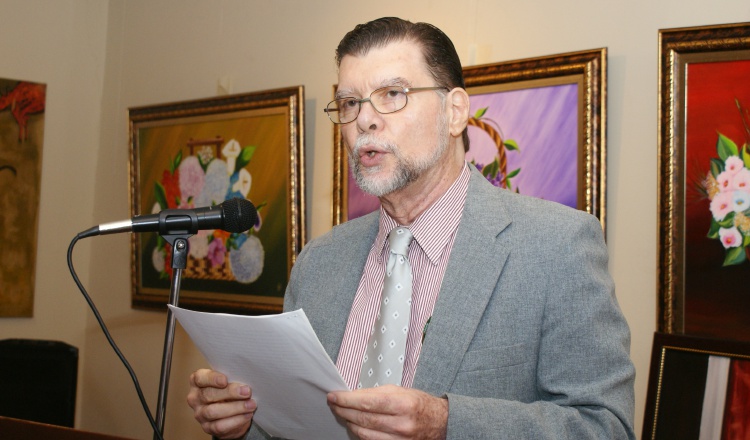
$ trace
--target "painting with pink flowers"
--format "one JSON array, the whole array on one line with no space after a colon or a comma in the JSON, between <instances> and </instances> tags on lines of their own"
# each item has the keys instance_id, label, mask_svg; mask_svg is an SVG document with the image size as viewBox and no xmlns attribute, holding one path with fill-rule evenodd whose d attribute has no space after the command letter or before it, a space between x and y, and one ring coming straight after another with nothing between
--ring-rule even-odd
<instances>
[{"instance_id":1,"label":"painting with pink flowers","mask_svg":"<svg viewBox=\"0 0 750 440\"><path fill-rule=\"evenodd\" d=\"M132 137L133 214L155 214L167 209L190 209L216 205L236 197L251 200L258 212L258 221L247 231L201 230L189 237L187 267L183 270L179 303L187 308L255 314L280 311L290 268L304 241L301 181L302 142L299 127L301 87L212 99L131 109ZM172 278L172 246L158 233L134 234L134 306L160 307L166 304Z\"/></svg>"},{"instance_id":2,"label":"painting with pink flowers","mask_svg":"<svg viewBox=\"0 0 750 440\"><path fill-rule=\"evenodd\" d=\"M723 24L659 30L659 174L657 272L658 302L657 331L750 342L750 253L750 104L750 23Z\"/></svg>"},{"instance_id":3,"label":"painting with pink flowers","mask_svg":"<svg viewBox=\"0 0 750 440\"><path fill-rule=\"evenodd\" d=\"M750 216L750 83L750 60L700 62L687 64L686 91L685 230L685 280L684 329L686 333L746 340L750 341Z\"/></svg>"}]
</instances>

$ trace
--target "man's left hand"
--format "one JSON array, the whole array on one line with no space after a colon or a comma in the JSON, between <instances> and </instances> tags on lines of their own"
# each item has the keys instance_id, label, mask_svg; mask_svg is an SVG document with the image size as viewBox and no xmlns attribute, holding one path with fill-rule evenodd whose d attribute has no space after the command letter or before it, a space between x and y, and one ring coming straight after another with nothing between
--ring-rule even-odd
<instances>
[{"instance_id":1,"label":"man's left hand","mask_svg":"<svg viewBox=\"0 0 750 440\"><path fill-rule=\"evenodd\" d=\"M379 439L410 439L437 440L446 438L448 414L448 399L438 398L418 390L391 385L351 391L332 392L328 394L328 402L334 413L346 421L349 429L360 439L374 440Z\"/></svg>"}]
</instances>

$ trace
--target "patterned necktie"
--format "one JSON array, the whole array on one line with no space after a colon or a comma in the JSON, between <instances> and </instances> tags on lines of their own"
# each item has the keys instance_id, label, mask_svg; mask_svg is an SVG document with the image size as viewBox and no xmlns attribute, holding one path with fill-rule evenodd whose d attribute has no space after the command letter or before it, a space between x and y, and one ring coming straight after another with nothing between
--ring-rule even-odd
<instances>
[{"instance_id":1,"label":"patterned necktie","mask_svg":"<svg viewBox=\"0 0 750 440\"><path fill-rule=\"evenodd\" d=\"M396 227L389 234L390 253L386 268L380 311L377 318L365 352L358 388L368 388L388 384L401 385L406 345L411 309L412 275L407 257L409 245L413 237L407 227Z\"/></svg>"}]
</instances>

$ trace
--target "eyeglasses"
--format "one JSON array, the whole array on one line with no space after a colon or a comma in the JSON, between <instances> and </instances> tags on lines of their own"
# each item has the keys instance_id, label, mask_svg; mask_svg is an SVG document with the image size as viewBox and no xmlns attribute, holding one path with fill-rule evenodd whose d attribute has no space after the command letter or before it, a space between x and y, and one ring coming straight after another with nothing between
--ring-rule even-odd
<instances>
[{"instance_id":1,"label":"eyeglasses","mask_svg":"<svg viewBox=\"0 0 750 440\"><path fill-rule=\"evenodd\" d=\"M363 103L369 101L373 107L378 113L385 114L393 113L403 109L407 104L408 100L407 95L410 93L431 90L450 90L446 87L430 87L408 88L396 86L388 86L373 91L368 98L359 99L352 97L345 97L333 100L328 104L324 110L330 119L335 124L346 124L354 121L358 117Z\"/></svg>"}]
</instances>

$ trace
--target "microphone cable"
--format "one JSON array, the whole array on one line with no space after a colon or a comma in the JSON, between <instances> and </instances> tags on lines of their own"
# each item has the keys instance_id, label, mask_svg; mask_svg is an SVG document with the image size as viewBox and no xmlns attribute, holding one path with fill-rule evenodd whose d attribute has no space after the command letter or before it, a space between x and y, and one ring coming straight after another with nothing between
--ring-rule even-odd
<instances>
[{"instance_id":1,"label":"microphone cable","mask_svg":"<svg viewBox=\"0 0 750 440\"><path fill-rule=\"evenodd\" d=\"M71 242L68 249L67 258L67 263L72 276L75 282L94 314L108 342L126 368L134 384L141 404L143 408L155 434L159 440L164 440L162 435L154 419L143 394L142 390L136 375L133 369L116 344L97 309L93 301L80 281L75 271L72 260L72 253L75 245L79 239L87 237L86 231L76 235Z\"/></svg>"}]
</instances>

